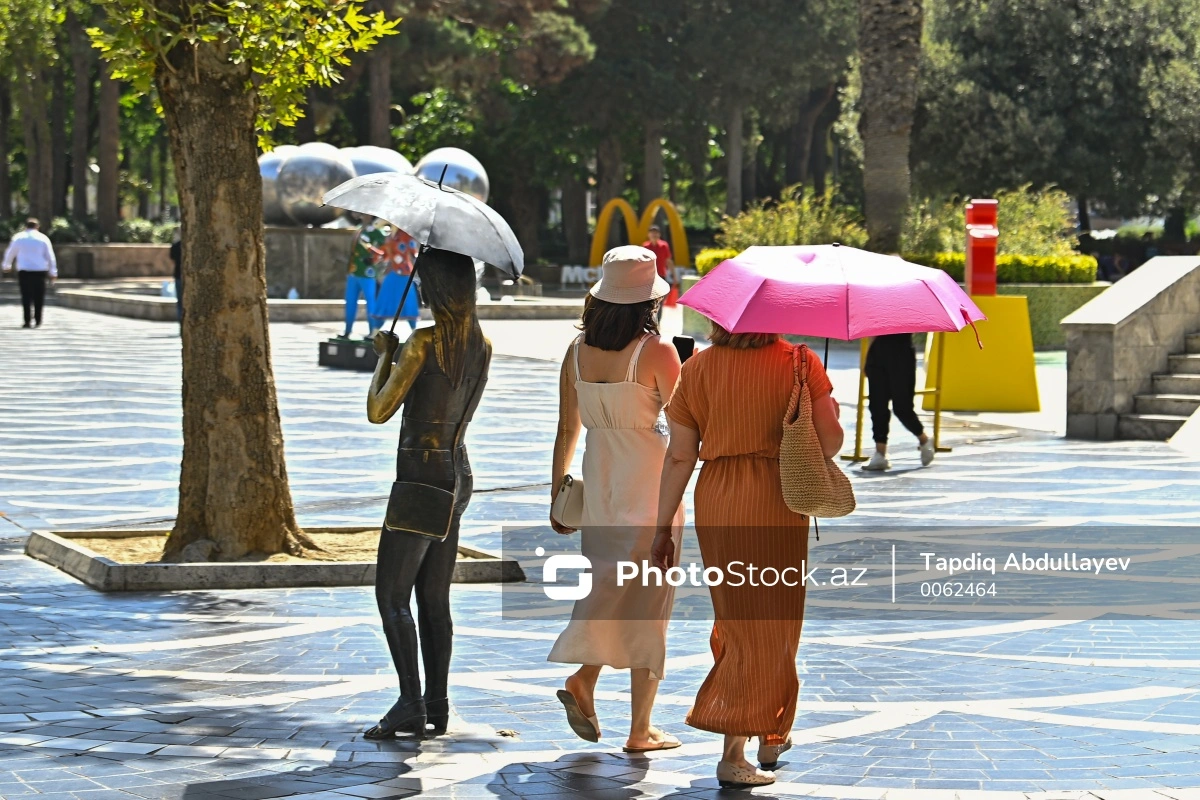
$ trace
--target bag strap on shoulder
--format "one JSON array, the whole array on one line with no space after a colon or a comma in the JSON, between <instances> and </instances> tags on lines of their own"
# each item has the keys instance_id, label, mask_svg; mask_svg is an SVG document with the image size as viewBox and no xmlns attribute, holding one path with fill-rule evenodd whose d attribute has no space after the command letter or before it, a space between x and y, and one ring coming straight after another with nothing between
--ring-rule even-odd
<instances>
[{"instance_id":1,"label":"bag strap on shoulder","mask_svg":"<svg viewBox=\"0 0 1200 800\"><path fill-rule=\"evenodd\" d=\"M796 379L796 383L802 385L809 382L809 344L797 344L792 350L792 375ZM797 357L799 355L800 367L795 366Z\"/></svg>"}]
</instances>

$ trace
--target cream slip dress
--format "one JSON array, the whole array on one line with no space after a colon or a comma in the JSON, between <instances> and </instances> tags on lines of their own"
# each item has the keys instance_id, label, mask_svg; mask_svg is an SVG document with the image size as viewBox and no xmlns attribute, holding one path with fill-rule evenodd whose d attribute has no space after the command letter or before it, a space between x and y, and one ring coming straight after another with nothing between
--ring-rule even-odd
<instances>
[{"instance_id":1,"label":"cream slip dress","mask_svg":"<svg viewBox=\"0 0 1200 800\"><path fill-rule=\"evenodd\" d=\"M570 622L558 638L546 660L553 662L607 666L619 669L647 668L657 680L664 674L666 632L674 599L674 589L668 585L642 587L640 577L617 586L617 561L650 562L657 515L660 476L668 441L668 430L659 391L636 381L638 358L650 334L644 334L632 353L623 383L591 383L580 379L579 350L582 336L573 345L573 365L580 417L586 432L582 471L585 492L582 520L582 554L591 561L592 589L589 595L575 603ZM684 514L682 503L675 516L675 553L679 553Z\"/></svg>"}]
</instances>

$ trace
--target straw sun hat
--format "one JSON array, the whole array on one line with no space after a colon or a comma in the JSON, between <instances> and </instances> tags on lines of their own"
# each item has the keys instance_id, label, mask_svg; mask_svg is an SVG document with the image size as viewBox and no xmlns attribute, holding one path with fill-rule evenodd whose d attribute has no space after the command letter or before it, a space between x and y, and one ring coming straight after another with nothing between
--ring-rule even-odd
<instances>
[{"instance_id":1,"label":"straw sun hat","mask_svg":"<svg viewBox=\"0 0 1200 800\"><path fill-rule=\"evenodd\" d=\"M603 258L601 279L590 289L590 294L598 299L615 304L634 304L662 298L669 294L670 286L657 272L655 254L642 246L627 245L610 249Z\"/></svg>"}]
</instances>

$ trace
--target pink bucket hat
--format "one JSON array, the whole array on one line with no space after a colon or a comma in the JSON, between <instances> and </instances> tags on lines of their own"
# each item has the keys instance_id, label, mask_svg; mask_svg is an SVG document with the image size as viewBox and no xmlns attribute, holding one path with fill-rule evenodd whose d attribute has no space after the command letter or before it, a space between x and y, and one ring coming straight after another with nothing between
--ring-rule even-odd
<instances>
[{"instance_id":1,"label":"pink bucket hat","mask_svg":"<svg viewBox=\"0 0 1200 800\"><path fill-rule=\"evenodd\" d=\"M598 299L615 304L634 304L662 298L669 294L670 286L657 272L655 254L642 246L627 245L610 249L603 258L601 280L592 287L590 294Z\"/></svg>"}]
</instances>

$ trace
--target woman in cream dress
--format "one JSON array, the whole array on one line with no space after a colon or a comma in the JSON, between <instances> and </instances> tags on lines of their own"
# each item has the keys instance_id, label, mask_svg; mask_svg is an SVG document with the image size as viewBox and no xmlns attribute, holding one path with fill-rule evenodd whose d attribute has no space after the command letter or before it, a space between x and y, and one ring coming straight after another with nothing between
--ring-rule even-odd
<instances>
[{"instance_id":1,"label":"woman in cream dress","mask_svg":"<svg viewBox=\"0 0 1200 800\"><path fill-rule=\"evenodd\" d=\"M670 288L657 274L654 254L642 247L627 246L608 251L603 262L603 275L586 300L581 325L583 332L566 353L560 377L560 411L551 485L555 496L567 471L582 426L587 429L583 466L584 498L582 552L591 562L592 591L575 604L570 622L549 653L548 661L581 664L558 694L573 730L584 739L597 742L601 732L594 705L594 691L602 666L630 670L632 704L627 753L678 747L679 740L651 725L650 717L659 682L664 675L666 630L675 593L669 585L643 587L640 580L617 583L617 561L648 562L655 531L659 478L669 438L662 411L679 376L680 362L674 346L658 337L657 307ZM677 537L683 525L682 503L675 516ZM574 533L551 517L551 523L558 533Z\"/></svg>"}]
</instances>

